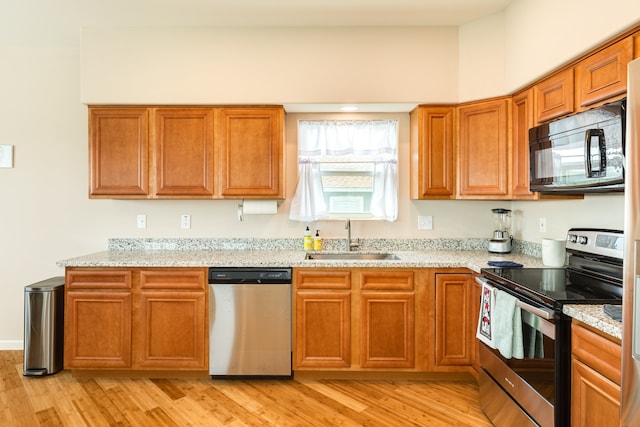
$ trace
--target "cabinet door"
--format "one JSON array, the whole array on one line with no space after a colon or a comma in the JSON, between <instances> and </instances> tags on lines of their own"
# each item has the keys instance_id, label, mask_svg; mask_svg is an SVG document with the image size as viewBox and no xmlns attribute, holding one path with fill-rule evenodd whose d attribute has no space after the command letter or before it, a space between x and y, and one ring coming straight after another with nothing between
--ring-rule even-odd
<instances>
[{"instance_id":1,"label":"cabinet door","mask_svg":"<svg viewBox=\"0 0 640 427\"><path fill-rule=\"evenodd\" d=\"M539 123L546 121L565 115L574 111L574 69L568 69L552 76L538 83L534 88L536 103L536 121Z\"/></svg>"},{"instance_id":2,"label":"cabinet door","mask_svg":"<svg viewBox=\"0 0 640 427\"><path fill-rule=\"evenodd\" d=\"M295 359L295 368L347 368L351 366L351 291L308 291L296 292Z\"/></svg>"},{"instance_id":3,"label":"cabinet door","mask_svg":"<svg viewBox=\"0 0 640 427\"><path fill-rule=\"evenodd\" d=\"M585 427L590 426L605 427L609 426L616 427L620 425L620 387L616 384L582 362L574 358L572 362L571 399L571 427Z\"/></svg>"},{"instance_id":4,"label":"cabinet door","mask_svg":"<svg viewBox=\"0 0 640 427\"><path fill-rule=\"evenodd\" d=\"M284 112L282 108L221 108L219 112L219 127L217 135L221 146L221 196L229 198L284 198L284 193L284 138L283 134L284 120Z\"/></svg>"},{"instance_id":5,"label":"cabinet door","mask_svg":"<svg viewBox=\"0 0 640 427\"><path fill-rule=\"evenodd\" d=\"M413 368L415 357L415 317L414 294L406 292L377 292L361 292L360 343L360 362L362 367L369 368Z\"/></svg>"},{"instance_id":6,"label":"cabinet door","mask_svg":"<svg viewBox=\"0 0 640 427\"><path fill-rule=\"evenodd\" d=\"M65 327L64 364L65 368L131 368L131 319L132 301L131 292L121 291L96 291L70 291L66 292L65 311Z\"/></svg>"},{"instance_id":7,"label":"cabinet door","mask_svg":"<svg viewBox=\"0 0 640 427\"><path fill-rule=\"evenodd\" d=\"M597 103L626 93L627 87L627 65L632 60L633 52L633 37L627 37L619 42L592 55L579 63L576 67L576 82L578 107L584 111Z\"/></svg>"},{"instance_id":8,"label":"cabinet door","mask_svg":"<svg viewBox=\"0 0 640 427\"><path fill-rule=\"evenodd\" d=\"M472 364L472 352L475 339L474 328L477 315L472 315L473 300L473 290L471 284L471 274L436 274L435 291L436 310L435 319L435 366L467 366Z\"/></svg>"},{"instance_id":9,"label":"cabinet door","mask_svg":"<svg viewBox=\"0 0 640 427\"><path fill-rule=\"evenodd\" d=\"M207 331L205 313L206 304L204 292L190 291L141 291L138 312L134 317L136 327L134 333L135 340L134 344L135 368L143 369L148 368L206 370L208 365Z\"/></svg>"},{"instance_id":10,"label":"cabinet door","mask_svg":"<svg viewBox=\"0 0 640 427\"><path fill-rule=\"evenodd\" d=\"M154 115L155 129L154 137L155 169L156 176L155 183L155 197L166 197L213 198L214 191L214 109L171 109L157 108Z\"/></svg>"},{"instance_id":11,"label":"cabinet door","mask_svg":"<svg viewBox=\"0 0 640 427\"><path fill-rule=\"evenodd\" d=\"M105 108L89 107L89 127L90 197L110 196L115 197L145 198L149 195L148 180L148 111L144 108Z\"/></svg>"},{"instance_id":12,"label":"cabinet door","mask_svg":"<svg viewBox=\"0 0 640 427\"><path fill-rule=\"evenodd\" d=\"M412 199L453 198L455 193L454 150L454 109L450 107L425 107L421 106L412 111L410 116L411 126L411 152L410 193Z\"/></svg>"},{"instance_id":13,"label":"cabinet door","mask_svg":"<svg viewBox=\"0 0 640 427\"><path fill-rule=\"evenodd\" d=\"M509 100L505 99L491 101L468 105L459 108L459 129L460 133L459 146L459 194L461 198L507 198L509 194L508 180L509 170L509 136L508 132L509 114Z\"/></svg>"},{"instance_id":14,"label":"cabinet door","mask_svg":"<svg viewBox=\"0 0 640 427\"><path fill-rule=\"evenodd\" d=\"M533 91L534 90L530 89L521 93L514 95L512 103L512 184L511 192L514 199L534 199L534 194L529 189L530 174L529 149L529 129L534 126Z\"/></svg>"}]
</instances>

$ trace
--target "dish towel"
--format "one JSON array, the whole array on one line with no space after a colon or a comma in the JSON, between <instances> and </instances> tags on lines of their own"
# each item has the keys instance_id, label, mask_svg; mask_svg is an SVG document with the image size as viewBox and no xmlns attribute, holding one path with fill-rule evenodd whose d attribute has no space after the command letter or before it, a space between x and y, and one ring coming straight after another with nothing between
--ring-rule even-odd
<instances>
[{"instance_id":1,"label":"dish towel","mask_svg":"<svg viewBox=\"0 0 640 427\"><path fill-rule=\"evenodd\" d=\"M495 304L495 289L490 285L483 283L482 288L478 324L476 337L490 347L495 349L492 317Z\"/></svg>"},{"instance_id":2,"label":"dish towel","mask_svg":"<svg viewBox=\"0 0 640 427\"><path fill-rule=\"evenodd\" d=\"M522 359L524 355L522 328L521 310L517 305L517 299L511 295L496 288L495 304L493 313L494 339L495 348L507 359L513 358Z\"/></svg>"},{"instance_id":3,"label":"dish towel","mask_svg":"<svg viewBox=\"0 0 640 427\"><path fill-rule=\"evenodd\" d=\"M532 314L522 310L521 316L523 324L530 326L523 328L523 345L526 343L525 349L527 358L544 358L543 335L539 330L540 319Z\"/></svg>"}]
</instances>

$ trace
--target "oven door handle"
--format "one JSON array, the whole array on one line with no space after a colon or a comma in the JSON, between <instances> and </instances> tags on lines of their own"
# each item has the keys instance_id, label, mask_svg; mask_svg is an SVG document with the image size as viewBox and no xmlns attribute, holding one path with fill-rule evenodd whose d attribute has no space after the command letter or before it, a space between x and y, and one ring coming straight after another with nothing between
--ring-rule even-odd
<instances>
[{"instance_id":1,"label":"oven door handle","mask_svg":"<svg viewBox=\"0 0 640 427\"><path fill-rule=\"evenodd\" d=\"M523 310L547 320L554 320L554 313L553 311L533 306L519 299L518 298L516 305ZM485 277L479 276L475 278L475 279L478 284L482 285L487 284L491 287L491 284Z\"/></svg>"}]
</instances>

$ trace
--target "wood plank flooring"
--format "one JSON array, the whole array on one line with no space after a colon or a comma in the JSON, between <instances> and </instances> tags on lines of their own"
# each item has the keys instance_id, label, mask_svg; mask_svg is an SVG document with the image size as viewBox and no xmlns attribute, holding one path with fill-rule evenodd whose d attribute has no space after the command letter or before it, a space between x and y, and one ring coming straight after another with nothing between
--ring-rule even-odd
<instances>
[{"instance_id":1,"label":"wood plank flooring","mask_svg":"<svg viewBox=\"0 0 640 427\"><path fill-rule=\"evenodd\" d=\"M245 380L74 378L66 371L47 377L22 377L22 351L0 351L0 426L276 426L492 426L479 408L477 385L472 382L337 380Z\"/></svg>"}]
</instances>

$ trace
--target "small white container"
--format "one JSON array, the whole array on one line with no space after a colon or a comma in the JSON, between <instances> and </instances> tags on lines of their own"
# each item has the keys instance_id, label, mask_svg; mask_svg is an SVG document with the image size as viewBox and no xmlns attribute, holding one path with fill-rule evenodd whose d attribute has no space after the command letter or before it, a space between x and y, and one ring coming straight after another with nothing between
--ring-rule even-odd
<instances>
[{"instance_id":1,"label":"small white container","mask_svg":"<svg viewBox=\"0 0 640 427\"><path fill-rule=\"evenodd\" d=\"M558 239L542 238L542 261L545 266L552 267L562 267L565 265L566 257L566 250L565 246L566 242L564 239Z\"/></svg>"}]
</instances>

